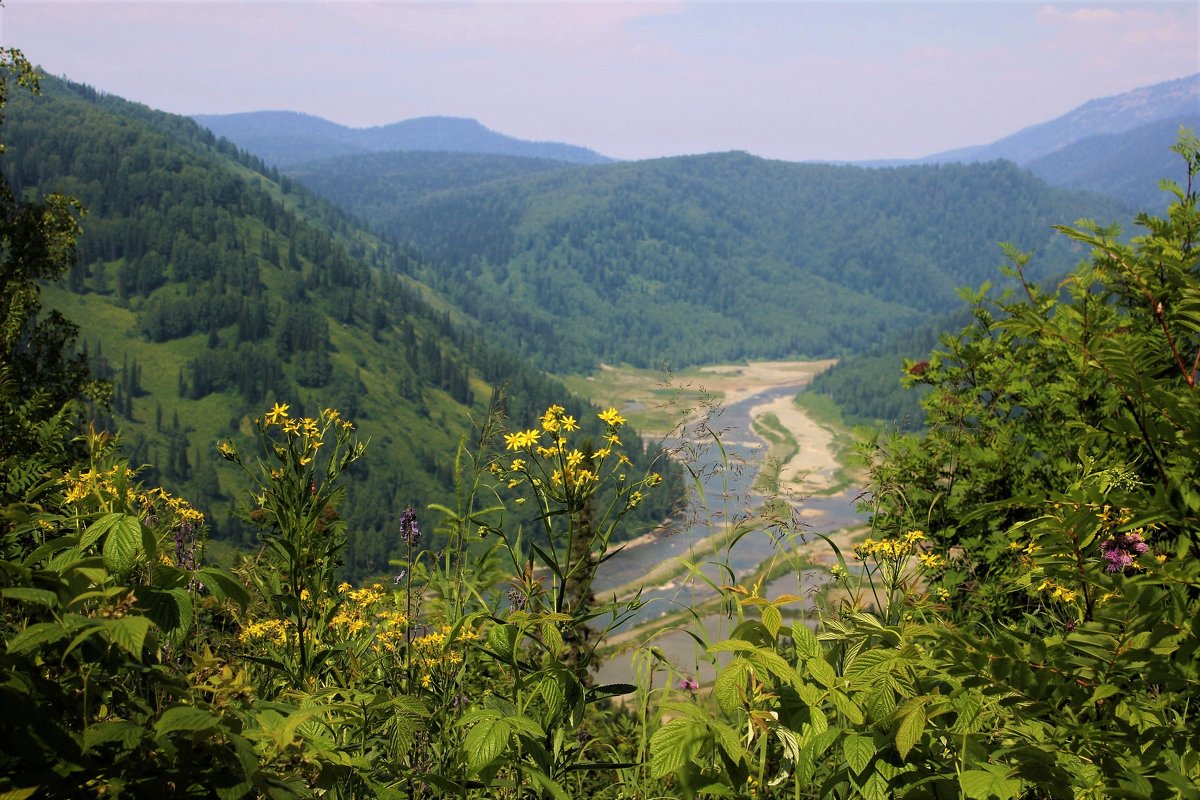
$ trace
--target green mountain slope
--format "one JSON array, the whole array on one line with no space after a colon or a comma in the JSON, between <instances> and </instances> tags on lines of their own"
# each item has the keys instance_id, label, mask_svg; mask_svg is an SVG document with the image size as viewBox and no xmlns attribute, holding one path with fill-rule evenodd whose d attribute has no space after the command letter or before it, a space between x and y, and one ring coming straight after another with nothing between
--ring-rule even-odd
<instances>
[{"instance_id":1,"label":"green mountain slope","mask_svg":"<svg viewBox=\"0 0 1200 800\"><path fill-rule=\"evenodd\" d=\"M45 79L41 97L14 96L6 123L4 168L16 189L32 194L62 192L78 196L87 208L80 260L64 287L47 288L48 302L79 324L96 371L116 384L112 418L100 421L121 432L134 461L154 465L145 476L196 499L225 537L248 544L249 532L227 513L241 498L236 474L215 458L215 443L222 438L247 439L251 420L275 402L290 402L293 415L336 406L372 440L365 460L354 467L346 511L352 533L348 559L353 574L383 570L396 543L395 522L402 508L450 499L455 448L501 382L510 384L509 411L516 425L526 425L551 402L563 402L584 421L595 416L542 374L459 327L428 290L401 272L413 266L327 204L183 118L171 116L76 85ZM660 518L671 501L665 491L645 508L637 525Z\"/></svg>"},{"instance_id":2,"label":"green mountain slope","mask_svg":"<svg viewBox=\"0 0 1200 800\"><path fill-rule=\"evenodd\" d=\"M1126 215L1118 202L1054 189L1009 164L923 166L881 169L785 163L732 153L552 170L491 180L462 178L462 188L446 187L416 199L398 159L369 193L355 191L362 172L348 167L355 159L306 166L295 175L394 241L409 246L439 268L421 275L508 341L540 357L548 369L584 370L603 360L651 367L665 360L675 365L745 358L839 355L860 350L957 303L956 288L995 277L1001 239L1042 254L1037 263L1047 271L1065 271L1079 254L1051 234L1051 224L1083 217L1111 218Z\"/></svg>"},{"instance_id":3,"label":"green mountain slope","mask_svg":"<svg viewBox=\"0 0 1200 800\"><path fill-rule=\"evenodd\" d=\"M1186 180L1186 170L1172 149L1181 126L1195 130L1200 129L1200 109L1192 114L1155 122L1119 133L1102 134L1082 139L1027 164L1026 168L1052 185L1102 192L1125 200L1140 210L1159 212L1166 208L1169 197L1157 188L1158 180L1167 177L1182 185Z\"/></svg>"}]
</instances>

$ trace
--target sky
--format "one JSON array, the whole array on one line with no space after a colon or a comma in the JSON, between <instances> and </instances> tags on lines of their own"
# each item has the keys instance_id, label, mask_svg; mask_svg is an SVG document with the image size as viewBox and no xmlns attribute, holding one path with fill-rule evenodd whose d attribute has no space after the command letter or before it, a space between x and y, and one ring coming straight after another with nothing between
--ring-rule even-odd
<instances>
[{"instance_id":1,"label":"sky","mask_svg":"<svg viewBox=\"0 0 1200 800\"><path fill-rule=\"evenodd\" d=\"M1200 72L1200 2L917 2L673 2L578 2L570 0L462 2L275 2L232 0L126 2L103 0L5 0L0 12L0 44L19 48L44 70L168 112L210 114L263 110L299 110L349 126L364 127L424 116L467 116L511 137L583 145L614 158L633 159L734 150L790 161L907 158L988 142L1058 116L1090 100Z\"/></svg>"}]
</instances>

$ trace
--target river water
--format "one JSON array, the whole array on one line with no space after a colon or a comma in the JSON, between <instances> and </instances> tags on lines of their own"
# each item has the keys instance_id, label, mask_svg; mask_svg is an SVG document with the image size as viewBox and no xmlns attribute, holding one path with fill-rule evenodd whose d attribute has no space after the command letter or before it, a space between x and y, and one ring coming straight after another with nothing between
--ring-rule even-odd
<instances>
[{"instance_id":1,"label":"river water","mask_svg":"<svg viewBox=\"0 0 1200 800\"><path fill-rule=\"evenodd\" d=\"M598 600L604 599L605 591L639 580L664 563L686 557L709 580L718 585L744 584L753 579L763 562L776 557L796 564L795 547L814 532L831 533L862 523L866 518L856 510L857 488L834 495L792 499L794 523L771 530L754 529L739 538L729 535L732 524L754 517L768 499L751 488L765 455L765 446L751 431L750 409L780 398L794 396L803 385L775 387L729 406L708 422L708 428L719 431L720 448L709 437L691 432L700 443L687 448L686 462L700 477L703 493L693 487L688 510L683 519L657 534L655 540L623 550L600 566L592 586ZM642 585L642 608L608 635L612 637L669 613L693 608L717 595L716 590L698 576L664 579L656 585ZM653 645L680 674L695 675L703 682L712 678L712 668L701 661L698 644L681 628L650 637L633 636L632 645ZM815 588L825 576L824 570L790 570L765 586L759 594L770 599L784 593L803 595ZM629 682L636 672L629 653L608 658L596 679L601 683ZM712 615L689 622L690 630L710 642L729 634L730 623L724 616ZM705 555L697 554L696 543L722 532L721 548ZM668 442L666 446L682 449L680 442Z\"/></svg>"}]
</instances>

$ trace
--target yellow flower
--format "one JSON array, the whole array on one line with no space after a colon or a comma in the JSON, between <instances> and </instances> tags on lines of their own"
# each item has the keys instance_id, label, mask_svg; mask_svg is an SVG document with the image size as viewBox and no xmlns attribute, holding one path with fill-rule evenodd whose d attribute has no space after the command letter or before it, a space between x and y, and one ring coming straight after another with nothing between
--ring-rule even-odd
<instances>
[{"instance_id":1,"label":"yellow flower","mask_svg":"<svg viewBox=\"0 0 1200 800\"><path fill-rule=\"evenodd\" d=\"M525 469L526 463L523 459L517 458L512 460L510 470L515 471L520 471Z\"/></svg>"},{"instance_id":2,"label":"yellow flower","mask_svg":"<svg viewBox=\"0 0 1200 800\"><path fill-rule=\"evenodd\" d=\"M581 463L584 457L582 452L575 448L567 457L567 465L570 467L574 467Z\"/></svg>"},{"instance_id":3,"label":"yellow flower","mask_svg":"<svg viewBox=\"0 0 1200 800\"><path fill-rule=\"evenodd\" d=\"M618 435L614 433L606 434L604 438L609 445L614 446L620 446L622 443Z\"/></svg>"},{"instance_id":4,"label":"yellow flower","mask_svg":"<svg viewBox=\"0 0 1200 800\"><path fill-rule=\"evenodd\" d=\"M611 407L605 411L598 414L599 419L611 426L616 427L625 424L626 420L620 416L615 407Z\"/></svg>"},{"instance_id":5,"label":"yellow flower","mask_svg":"<svg viewBox=\"0 0 1200 800\"><path fill-rule=\"evenodd\" d=\"M272 409L268 413L266 419L267 424L271 425L276 424L280 421L288 418L289 404L274 403Z\"/></svg>"},{"instance_id":6,"label":"yellow flower","mask_svg":"<svg viewBox=\"0 0 1200 800\"><path fill-rule=\"evenodd\" d=\"M946 561L941 555L935 554L920 554L918 558L922 566L928 569L937 569L945 565Z\"/></svg>"},{"instance_id":7,"label":"yellow flower","mask_svg":"<svg viewBox=\"0 0 1200 800\"><path fill-rule=\"evenodd\" d=\"M569 415L563 415L560 420L561 426L563 430L570 431L578 430L579 427L574 417Z\"/></svg>"}]
</instances>

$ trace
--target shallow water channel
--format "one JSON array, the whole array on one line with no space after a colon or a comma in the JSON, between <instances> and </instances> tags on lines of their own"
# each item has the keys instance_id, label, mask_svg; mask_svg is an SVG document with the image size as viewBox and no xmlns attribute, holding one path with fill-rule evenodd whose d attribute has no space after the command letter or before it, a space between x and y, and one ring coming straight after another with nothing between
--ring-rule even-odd
<instances>
[{"instance_id":1,"label":"shallow water channel","mask_svg":"<svg viewBox=\"0 0 1200 800\"><path fill-rule=\"evenodd\" d=\"M592 586L598 600L611 598L613 589L640 583L642 606L630 619L608 634L608 640L630 646L628 651L607 658L597 677L598 683L630 682L639 668L631 662L645 660L636 654L637 647L652 644L681 674L694 675L702 682L712 679L712 668L697 661L699 646L682 628L687 627L711 643L727 635L732 625L725 617L714 614L689 618L672 629L641 636L635 629L667 614L695 608L718 593L704 580L669 568L684 558L717 585L752 582L762 563L773 557L786 561L793 560L795 545L807 538L806 532L832 533L861 523L865 517L855 509L856 488L835 495L793 498L802 526L784 535L754 529L729 546L731 524L753 515L769 499L752 491L752 485L767 452L764 443L751 432L750 409L783 397L794 396L803 386L779 386L758 394L723 409L708 425L719 432L721 444L694 448L687 462L702 478L703 493L693 488L688 512L676 527L656 534L654 540L625 549L600 566ZM774 579L759 593L770 599L784 593L803 595L818 585L825 575L824 570L806 570L799 574L794 569ZM697 550L697 544L718 534L718 549ZM800 612L801 603L786 607ZM667 571L675 575L653 575Z\"/></svg>"}]
</instances>

